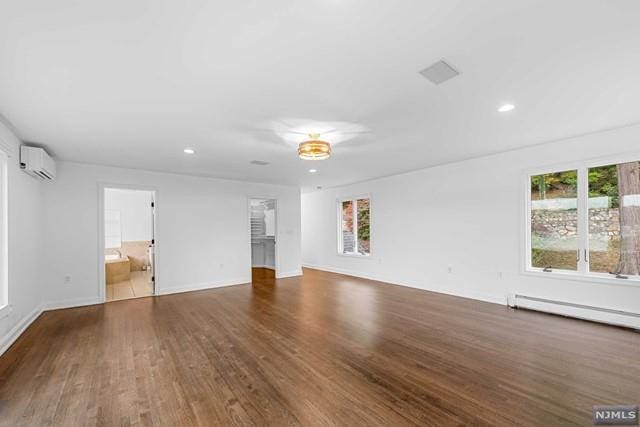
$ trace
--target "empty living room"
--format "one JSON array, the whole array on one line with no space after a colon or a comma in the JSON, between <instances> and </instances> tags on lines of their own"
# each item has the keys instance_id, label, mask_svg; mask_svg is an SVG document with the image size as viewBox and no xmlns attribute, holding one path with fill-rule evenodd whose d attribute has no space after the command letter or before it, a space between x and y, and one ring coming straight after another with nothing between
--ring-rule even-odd
<instances>
[{"instance_id":1,"label":"empty living room","mask_svg":"<svg viewBox=\"0 0 640 427\"><path fill-rule=\"evenodd\" d=\"M639 425L640 393L640 0L274 0L270 1L172 0L0 0L0 426L544 426Z\"/></svg>"}]
</instances>

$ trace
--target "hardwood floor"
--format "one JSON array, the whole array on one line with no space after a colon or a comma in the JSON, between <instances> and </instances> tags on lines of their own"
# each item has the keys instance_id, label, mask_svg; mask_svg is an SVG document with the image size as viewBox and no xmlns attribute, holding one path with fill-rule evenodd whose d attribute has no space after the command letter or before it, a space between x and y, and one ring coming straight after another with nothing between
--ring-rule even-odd
<instances>
[{"instance_id":1,"label":"hardwood floor","mask_svg":"<svg viewBox=\"0 0 640 427\"><path fill-rule=\"evenodd\" d=\"M275 279L275 270L267 268L253 267L252 270L252 282L255 283L259 282L260 283L272 283Z\"/></svg>"},{"instance_id":2,"label":"hardwood floor","mask_svg":"<svg viewBox=\"0 0 640 427\"><path fill-rule=\"evenodd\" d=\"M306 269L304 278L293 278L196 292L113 302L101 305L45 312L0 359L0 424L4 426L29 425L392 425L590 425L592 404L640 404L640 334L628 330L532 312L511 310L506 307Z\"/></svg>"}]
</instances>

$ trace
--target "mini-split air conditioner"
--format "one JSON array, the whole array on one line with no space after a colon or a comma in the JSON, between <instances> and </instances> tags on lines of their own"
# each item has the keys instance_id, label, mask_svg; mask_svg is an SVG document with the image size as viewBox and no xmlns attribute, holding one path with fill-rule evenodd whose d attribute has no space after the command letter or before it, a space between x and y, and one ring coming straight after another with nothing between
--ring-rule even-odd
<instances>
[{"instance_id":1,"label":"mini-split air conditioner","mask_svg":"<svg viewBox=\"0 0 640 427\"><path fill-rule=\"evenodd\" d=\"M38 147L26 146L24 145L20 147L20 163L25 172L36 177L47 180L54 180L56 173L56 167L55 162L44 149Z\"/></svg>"}]
</instances>

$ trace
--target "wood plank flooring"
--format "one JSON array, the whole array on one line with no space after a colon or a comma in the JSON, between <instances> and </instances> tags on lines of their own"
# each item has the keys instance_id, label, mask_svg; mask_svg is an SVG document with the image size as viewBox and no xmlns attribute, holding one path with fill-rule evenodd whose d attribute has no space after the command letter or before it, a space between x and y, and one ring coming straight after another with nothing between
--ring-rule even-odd
<instances>
[{"instance_id":1,"label":"wood plank flooring","mask_svg":"<svg viewBox=\"0 0 640 427\"><path fill-rule=\"evenodd\" d=\"M252 267L252 283L272 283L275 279L275 270L269 269L270 268Z\"/></svg>"},{"instance_id":2,"label":"wood plank flooring","mask_svg":"<svg viewBox=\"0 0 640 427\"><path fill-rule=\"evenodd\" d=\"M591 407L595 404L640 404L640 334L628 330L506 307L307 269L304 277L263 281L226 288L113 302L103 305L45 312L0 359L0 426L41 425L177 425L346 425L435 425L591 425Z\"/></svg>"}]
</instances>

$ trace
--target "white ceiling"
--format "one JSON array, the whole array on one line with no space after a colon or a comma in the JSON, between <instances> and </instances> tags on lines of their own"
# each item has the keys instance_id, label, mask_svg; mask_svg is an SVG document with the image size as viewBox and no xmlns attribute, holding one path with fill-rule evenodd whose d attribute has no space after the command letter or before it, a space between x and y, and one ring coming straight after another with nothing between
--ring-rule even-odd
<instances>
[{"instance_id":1,"label":"white ceiling","mask_svg":"<svg viewBox=\"0 0 640 427\"><path fill-rule=\"evenodd\" d=\"M640 121L640 3L636 0L516 0L401 0L271 0L267 1L155 0L0 0L0 111L15 127L23 140L46 145L59 159L301 186L306 189L354 182ZM295 142L282 137L283 122L298 129L331 128L337 121L342 130L363 129L370 131L335 145L331 160L307 163L297 158ZM418 71L443 58L460 70L462 75L437 87L423 78ZM517 110L504 114L496 112L497 106L506 101L516 104ZM195 147L197 155L189 157L181 153L184 147ZM269 166L250 165L251 160L269 160ZM319 169L315 175L306 172L311 167Z\"/></svg>"}]
</instances>

